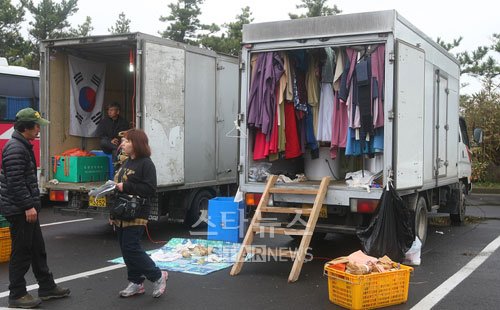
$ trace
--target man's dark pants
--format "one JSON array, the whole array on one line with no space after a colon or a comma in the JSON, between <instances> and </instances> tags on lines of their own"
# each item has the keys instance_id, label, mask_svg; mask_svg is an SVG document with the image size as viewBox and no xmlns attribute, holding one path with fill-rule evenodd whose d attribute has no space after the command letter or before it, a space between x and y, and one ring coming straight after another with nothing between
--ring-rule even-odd
<instances>
[{"instance_id":1,"label":"man's dark pants","mask_svg":"<svg viewBox=\"0 0 500 310\"><path fill-rule=\"evenodd\" d=\"M47 255L39 221L38 220L34 223L28 223L24 214L20 215L10 216L7 218L10 223L10 227L12 244L12 252L9 264L9 277L10 283L9 288L10 292L9 299L17 299L23 296L27 293L25 276L31 266L36 279L39 285L39 293L49 291L56 287L52 274L47 265Z\"/></svg>"}]
</instances>

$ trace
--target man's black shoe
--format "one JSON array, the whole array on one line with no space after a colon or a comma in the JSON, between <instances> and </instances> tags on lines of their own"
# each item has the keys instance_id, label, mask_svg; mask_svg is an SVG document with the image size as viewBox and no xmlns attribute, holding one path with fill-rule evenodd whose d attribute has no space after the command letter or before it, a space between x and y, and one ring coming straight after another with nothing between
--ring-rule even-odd
<instances>
[{"instance_id":1,"label":"man's black shoe","mask_svg":"<svg viewBox=\"0 0 500 310\"><path fill-rule=\"evenodd\" d=\"M39 296L41 300L46 300L66 297L70 295L70 289L57 286L52 289L48 291L39 292L38 296Z\"/></svg>"},{"instance_id":2,"label":"man's black shoe","mask_svg":"<svg viewBox=\"0 0 500 310\"><path fill-rule=\"evenodd\" d=\"M22 308L26 309L38 307L37 306L43 301L39 298L34 297L27 293L26 295L17 299L9 299L9 308Z\"/></svg>"}]
</instances>

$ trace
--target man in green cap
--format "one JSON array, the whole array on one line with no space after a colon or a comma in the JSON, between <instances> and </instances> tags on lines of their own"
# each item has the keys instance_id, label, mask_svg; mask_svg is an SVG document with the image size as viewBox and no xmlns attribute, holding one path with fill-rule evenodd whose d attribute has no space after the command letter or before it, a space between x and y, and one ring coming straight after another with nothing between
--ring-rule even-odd
<instances>
[{"instance_id":1,"label":"man in green cap","mask_svg":"<svg viewBox=\"0 0 500 310\"><path fill-rule=\"evenodd\" d=\"M40 194L38 184L36 163L31 141L38 137L41 126L49 124L47 120L41 117L39 113L31 108L26 108L17 112L12 137L5 145L2 152L2 165L0 173L0 213L9 221L12 243L12 252L9 264L9 307L30 308L38 307L42 300L67 296L71 293L69 289L57 286L47 265L47 255L38 217L41 207ZM31 266L39 286L38 293L39 298L31 296L27 291L26 286L25 275Z\"/></svg>"}]
</instances>

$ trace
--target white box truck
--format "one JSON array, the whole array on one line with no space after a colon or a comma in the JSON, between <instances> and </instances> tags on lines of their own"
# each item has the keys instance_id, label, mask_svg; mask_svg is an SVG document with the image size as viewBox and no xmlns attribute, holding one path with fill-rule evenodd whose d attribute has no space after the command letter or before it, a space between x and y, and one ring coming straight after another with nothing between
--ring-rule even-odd
<instances>
[{"instance_id":1,"label":"white box truck","mask_svg":"<svg viewBox=\"0 0 500 310\"><path fill-rule=\"evenodd\" d=\"M42 170L40 184L52 200L70 202L61 211L93 215L107 210L105 202L97 206L88 205L88 191L103 184L105 180L98 182L58 182L54 180L54 166L53 157L69 149L100 150L99 138L87 138L70 135L70 87L69 56L105 64L104 104L115 101L121 104L121 114L128 122L147 132L152 150L152 159L156 166L158 185L158 202L152 212L152 220L166 214L173 219L187 220L191 224L207 216L208 200L217 195L226 195L235 190L237 179L237 139L225 136L233 128L238 109L238 61L236 57L229 56L141 33L44 40L41 44L40 97L40 108L43 115L51 121L51 125L43 128L41 152Z\"/></svg>"},{"instance_id":2,"label":"white box truck","mask_svg":"<svg viewBox=\"0 0 500 310\"><path fill-rule=\"evenodd\" d=\"M328 232L354 233L368 225L382 192L382 188L391 177L395 188L415 212L415 227L417 236L425 243L427 231L427 217L429 212L447 212L455 224L464 221L465 196L471 188L469 144L464 120L459 117L459 85L460 70L458 61L439 45L415 27L394 10L311 18L244 25L241 61L241 129L246 138L240 140L239 149L240 188L246 195L247 204L257 204L266 182L258 177L266 167L268 173L285 175L293 179L295 174L303 173L308 181L280 185L302 189L318 185L322 176L333 176L315 232L320 236ZM265 108L254 109L267 96L261 85L274 85L275 99L270 99L277 108L271 112L284 128L286 141L284 150L278 148L275 154L262 153L262 134L269 142L273 133L258 121L254 114ZM332 140L315 143L320 148L311 153L312 146L302 147L311 140L302 131L301 119L308 113L317 113L313 117L331 123ZM312 204L314 197L308 198L303 195L273 194L273 203ZM273 70L286 74L289 82L283 82L280 74L276 83L270 82L272 74L266 76L267 84L259 80L267 71L261 66L271 54ZM362 175L351 182L360 182L363 187L349 186L344 178L357 171ZM295 118L289 118L280 111L282 104L291 104ZM361 126L354 124L353 115L369 118ZM298 135L300 153L292 151L297 139L289 139L289 129L292 136ZM361 178L368 175L381 176L370 185ZM328 65L333 78L327 78L324 69ZM333 66L328 64L328 54L333 55ZM350 143L358 144L358 152L352 150ZM303 108L306 103L313 107L310 111ZM329 103L332 108L328 109L320 105ZM318 129L314 126L313 131L318 139ZM379 145L373 149L373 144L377 138ZM322 81L331 85L323 89ZM301 89L305 89L306 95L300 96ZM314 105L319 107L319 112L314 112ZM310 80L311 75L316 75L316 80ZM316 100L309 93L316 93ZM328 92L330 97L322 98Z\"/></svg>"}]
</instances>

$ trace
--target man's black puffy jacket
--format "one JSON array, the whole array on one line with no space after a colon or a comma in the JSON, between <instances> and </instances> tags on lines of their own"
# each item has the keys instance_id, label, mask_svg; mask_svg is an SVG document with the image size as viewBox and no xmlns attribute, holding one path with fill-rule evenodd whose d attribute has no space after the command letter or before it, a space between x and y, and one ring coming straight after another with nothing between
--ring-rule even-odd
<instances>
[{"instance_id":1,"label":"man's black puffy jacket","mask_svg":"<svg viewBox=\"0 0 500 310\"><path fill-rule=\"evenodd\" d=\"M32 144L27 140L19 132L14 131L12 137L5 145L2 152L2 167L0 175L0 213L5 216L10 216L25 213L23 212L34 207L39 212L41 205L37 177L36 163Z\"/></svg>"}]
</instances>

